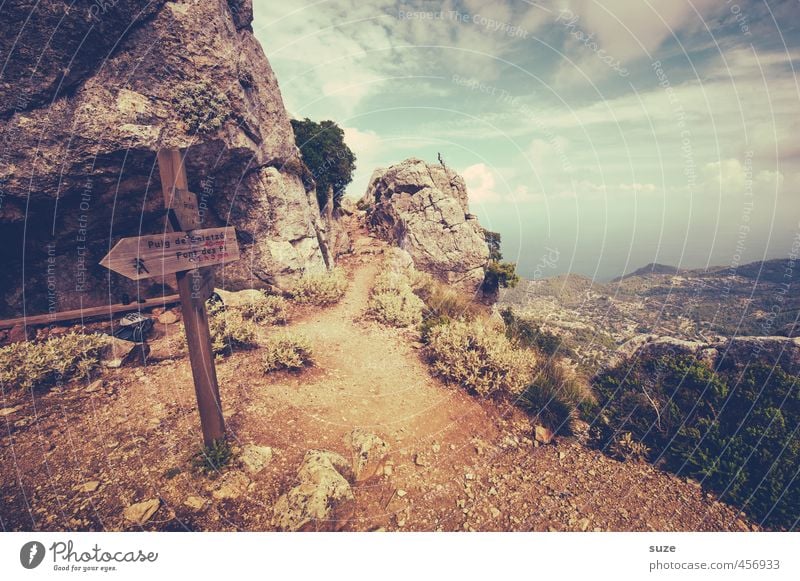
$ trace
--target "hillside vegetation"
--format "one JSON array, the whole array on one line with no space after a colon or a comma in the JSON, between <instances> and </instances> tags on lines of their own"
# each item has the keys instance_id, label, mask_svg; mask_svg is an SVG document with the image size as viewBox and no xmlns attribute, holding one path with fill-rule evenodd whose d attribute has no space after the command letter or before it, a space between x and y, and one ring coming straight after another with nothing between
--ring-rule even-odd
<instances>
[{"instance_id":1,"label":"hillside vegetation","mask_svg":"<svg viewBox=\"0 0 800 581\"><path fill-rule=\"evenodd\" d=\"M665 355L634 359L600 375L595 382L600 407L597 424L600 430L599 443L603 449L613 449L626 434L646 446L641 456L677 474L693 478L731 504L741 507L757 521L777 528L794 529L800 514L800 488L795 483L800 465L800 382L779 367L758 362L742 365L731 362L715 370L694 357L685 355Z\"/></svg>"},{"instance_id":2,"label":"hillside vegetation","mask_svg":"<svg viewBox=\"0 0 800 581\"><path fill-rule=\"evenodd\" d=\"M24 394L13 395L2 411L13 433L0 448L3 463L12 462L10 442L23 483L39 487L24 496L14 473L3 471L3 526L7 529L104 530L333 530L751 530L755 525L689 482L633 460L620 461L592 449L588 421L596 403L584 380L564 363L538 331L519 320L507 321L413 267L405 255L354 229L358 250L330 280L305 280L288 300L251 291L211 315L228 317L217 362L224 413L231 438L227 446L200 451L189 364L174 323L158 323L146 365L96 371L90 380L66 382L40 392L35 414ZM386 316L371 296L405 293L412 317ZM39 433L48 437L47 466L38 461ZM324 512L316 512L307 491L326 499ZM66 424L86 435L77 441L62 430ZM311 471L323 478L318 485L304 479ZM310 296L325 296L322 307L305 300ZM238 342L244 326L249 341Z\"/></svg>"}]
</instances>

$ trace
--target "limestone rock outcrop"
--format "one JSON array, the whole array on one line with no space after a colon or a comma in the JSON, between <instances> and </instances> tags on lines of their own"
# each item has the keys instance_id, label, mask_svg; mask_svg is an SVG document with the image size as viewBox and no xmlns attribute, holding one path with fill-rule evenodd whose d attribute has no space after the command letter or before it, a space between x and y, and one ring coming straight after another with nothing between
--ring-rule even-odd
<instances>
[{"instance_id":1,"label":"limestone rock outcrop","mask_svg":"<svg viewBox=\"0 0 800 581\"><path fill-rule=\"evenodd\" d=\"M381 473L389 451L389 444L377 435L369 431L360 428L356 428L345 436L344 442L351 454L351 466L355 480L361 482Z\"/></svg>"},{"instance_id":2,"label":"limestone rock outcrop","mask_svg":"<svg viewBox=\"0 0 800 581\"><path fill-rule=\"evenodd\" d=\"M733 367L739 368L758 363L781 367L787 373L796 375L800 373L800 338L790 338L779 336L763 336L717 337L705 342L684 340L672 337L645 334L636 336L620 346L610 364L611 368L627 359L639 357L657 357L667 355L693 355L713 369Z\"/></svg>"},{"instance_id":3,"label":"limestone rock outcrop","mask_svg":"<svg viewBox=\"0 0 800 581\"><path fill-rule=\"evenodd\" d=\"M172 146L185 150L190 189L198 195L204 228L229 224L238 228L242 259L216 275L224 288L278 285L303 271L325 269L320 218L314 192L303 188L304 170L274 73L251 29L252 0L167 1L102 3L86 0L66 3L53 0L17 0L4 4L0 48L6 63L0 75L0 253L4 266L0 281L0 315L17 315L23 310L35 314L118 301L126 294L132 298L164 293L160 280L137 285L96 265L118 238L164 231L164 212L155 151Z\"/></svg>"},{"instance_id":4,"label":"limestone rock outcrop","mask_svg":"<svg viewBox=\"0 0 800 581\"><path fill-rule=\"evenodd\" d=\"M340 455L333 452L321 450L311 450L306 453L297 475L298 484L277 500L274 508L273 525L284 531L331 531L340 530L353 515L355 507L355 498L349 482L354 479L349 463Z\"/></svg>"},{"instance_id":5,"label":"limestone rock outcrop","mask_svg":"<svg viewBox=\"0 0 800 581\"><path fill-rule=\"evenodd\" d=\"M419 159L411 158L389 168L379 169L374 172L360 206L366 208L368 227L379 237L409 252L417 268L433 275L441 280L470 292L477 292L484 278L484 269L489 260L489 251L483 230L476 217L469 212L467 188L462 177L443 165L428 164Z\"/></svg>"}]
</instances>

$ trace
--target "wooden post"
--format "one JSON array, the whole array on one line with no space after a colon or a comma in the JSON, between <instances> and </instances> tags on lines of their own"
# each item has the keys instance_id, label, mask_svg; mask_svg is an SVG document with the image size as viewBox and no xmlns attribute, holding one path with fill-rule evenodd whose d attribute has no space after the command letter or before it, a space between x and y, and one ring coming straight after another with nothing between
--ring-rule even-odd
<instances>
[{"instance_id":1,"label":"wooden post","mask_svg":"<svg viewBox=\"0 0 800 581\"><path fill-rule=\"evenodd\" d=\"M206 293L200 292L195 288L204 277L196 269L176 273L177 283L182 309L182 317L184 325L204 441L207 446L225 437L224 419L222 413L218 384L205 305ZM178 148L158 151L158 161L165 206L168 210L168 220L175 231L196 229L199 223L199 218L185 217L184 209L191 206L191 200L186 198L193 196L188 190L188 183L181 154ZM181 210L176 210L176 198L181 205ZM193 205L197 209L196 198Z\"/></svg>"}]
</instances>

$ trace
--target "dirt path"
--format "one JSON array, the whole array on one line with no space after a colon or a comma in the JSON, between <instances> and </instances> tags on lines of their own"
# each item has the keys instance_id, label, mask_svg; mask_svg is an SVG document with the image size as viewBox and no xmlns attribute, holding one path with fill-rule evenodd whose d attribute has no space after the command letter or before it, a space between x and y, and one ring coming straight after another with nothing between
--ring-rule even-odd
<instances>
[{"instance_id":1,"label":"dirt path","mask_svg":"<svg viewBox=\"0 0 800 581\"><path fill-rule=\"evenodd\" d=\"M390 461L396 468L390 483L380 479L358 487L360 516L350 525L354 531L389 526L395 509L383 507L398 488L411 485L421 473L431 482L449 479L453 463L461 463L472 450L471 440L478 436L493 439L500 434L492 410L459 390L444 386L430 375L419 355L413 336L363 319L363 311L379 265L373 257L362 263L355 264L347 294L336 307L310 313L288 327L310 338L315 355L315 369L299 375L283 374L274 376L268 396L253 404L248 422L257 422L269 409L282 411L270 414L273 433L282 448L299 460L308 448L321 448L344 451L343 438L357 426L375 433L391 445ZM438 463L433 461L434 449L438 451ZM445 471L434 479L431 473Z\"/></svg>"},{"instance_id":2,"label":"dirt path","mask_svg":"<svg viewBox=\"0 0 800 581\"><path fill-rule=\"evenodd\" d=\"M303 412L302 420L311 433L330 434L334 439L356 427L362 427L391 437L396 445L426 439L445 438L449 432L460 431L458 421L465 416L484 413L483 408L475 401L451 389L444 389L439 382L431 378L416 349L398 332L361 319L377 268L377 264L369 264L356 270L346 297L336 307L310 315L289 328L310 338L314 350L317 370L298 376L282 376L273 387L282 392L284 402Z\"/></svg>"},{"instance_id":3,"label":"dirt path","mask_svg":"<svg viewBox=\"0 0 800 581\"><path fill-rule=\"evenodd\" d=\"M141 368L107 371L99 384L73 383L35 398L19 394L4 404L18 408L2 417L0 519L3 530L136 530L122 515L126 506L157 498L161 507L142 528L164 530L272 530L272 505L291 485L305 451L320 448L345 453L343 437L355 427L367 428L389 442L393 474L376 477L355 487L356 515L346 527L350 530L736 530L749 526L730 508L709 497L693 484L645 465L619 463L570 440L559 440L556 445L537 447L528 437L531 428L519 413L470 396L431 377L410 333L386 328L360 318L380 261L370 253L345 262L351 281L346 297L332 308L300 310L289 328L310 337L317 366L300 374L282 373L265 375L259 370L259 350L237 352L219 361L218 372L227 426L238 447L269 446L273 455L266 468L254 474L237 465L223 478L200 477L190 468L190 455L197 449L199 429L187 358L167 359Z\"/></svg>"}]
</instances>

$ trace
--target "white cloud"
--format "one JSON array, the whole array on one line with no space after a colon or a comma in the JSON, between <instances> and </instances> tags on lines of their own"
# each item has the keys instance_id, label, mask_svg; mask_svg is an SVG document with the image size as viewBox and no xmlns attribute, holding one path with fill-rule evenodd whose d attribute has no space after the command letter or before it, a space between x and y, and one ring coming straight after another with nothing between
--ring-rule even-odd
<instances>
[{"instance_id":1,"label":"white cloud","mask_svg":"<svg viewBox=\"0 0 800 581\"><path fill-rule=\"evenodd\" d=\"M562 60L554 76L554 84L562 89L589 84L593 87L616 75L628 79L630 75L629 66L637 60L646 59L655 60L658 49L668 38L674 35L679 38L686 28L700 28L704 19L722 10L719 0L669 0L660 2L623 0L565 0L553 15L554 29L563 29L565 42L561 48L567 58Z\"/></svg>"},{"instance_id":2,"label":"white cloud","mask_svg":"<svg viewBox=\"0 0 800 581\"><path fill-rule=\"evenodd\" d=\"M783 69L789 69L800 66L800 50L795 49L783 51L758 51L749 46L727 49L715 64L704 76L708 79L733 79L738 82L745 79L763 79L768 83L772 74L778 73Z\"/></svg>"},{"instance_id":3,"label":"white cloud","mask_svg":"<svg viewBox=\"0 0 800 581\"><path fill-rule=\"evenodd\" d=\"M462 175L466 183L470 201L472 203L483 203L500 201L502 197L496 190L496 184L495 173L484 163L479 163L467 167L463 170Z\"/></svg>"},{"instance_id":4,"label":"white cloud","mask_svg":"<svg viewBox=\"0 0 800 581\"><path fill-rule=\"evenodd\" d=\"M391 74L391 49L395 41L384 23L393 21L392 12L394 3L388 0L376 0L367 5L351 0L341 0L301 5L254 0L254 30L280 80L280 84L288 109L295 114L303 115L316 107L331 112L326 116L342 118L350 116L361 101L374 91L378 81Z\"/></svg>"},{"instance_id":5,"label":"white cloud","mask_svg":"<svg viewBox=\"0 0 800 581\"><path fill-rule=\"evenodd\" d=\"M775 196L783 191L784 177L781 172L753 168L752 159L745 159L744 163L734 157L706 164L703 169L704 183L704 189L707 193L724 196L739 196L743 195L764 196Z\"/></svg>"},{"instance_id":6,"label":"white cloud","mask_svg":"<svg viewBox=\"0 0 800 581\"><path fill-rule=\"evenodd\" d=\"M741 194L744 192L746 175L745 169L741 162L737 159L732 158L716 162L712 162L705 165L703 173L705 178L704 182L706 189L709 193L721 193L725 195Z\"/></svg>"},{"instance_id":7,"label":"white cloud","mask_svg":"<svg viewBox=\"0 0 800 581\"><path fill-rule=\"evenodd\" d=\"M650 1L612 0L571 0L566 3L565 9L579 17L578 25L589 34L594 33L599 45L612 57L626 63L641 58L654 51L670 36L678 33L687 25L698 25L698 12L702 17L720 9L720 2L716 0L670 0L659 2Z\"/></svg>"},{"instance_id":8,"label":"white cloud","mask_svg":"<svg viewBox=\"0 0 800 581\"><path fill-rule=\"evenodd\" d=\"M517 204L521 204L540 203L546 201L546 197L543 194L532 191L527 185L518 185L513 191L509 197L511 202Z\"/></svg>"},{"instance_id":9,"label":"white cloud","mask_svg":"<svg viewBox=\"0 0 800 581\"><path fill-rule=\"evenodd\" d=\"M532 140L529 150L529 157L533 168L538 172L545 172L554 170L558 171L562 171L568 168L569 164L568 154L569 144L569 140L562 136L556 135L546 139L536 138Z\"/></svg>"},{"instance_id":10,"label":"white cloud","mask_svg":"<svg viewBox=\"0 0 800 581\"><path fill-rule=\"evenodd\" d=\"M447 0L437 3L420 0L304 0L291 4L255 0L256 30L275 69L287 107L293 114L337 121L345 129L347 142L357 155L357 173L349 193L361 196L373 169L413 156L432 157L440 148L456 167L463 167L473 203L492 205L526 203L534 214L546 201L609 200L609 208L622 211L634 201L647 199L677 215L692 193L703 192L712 204L717 196L741 195L746 186L744 159L751 159L754 196L774 196L779 216L793 216L800 194L800 124L796 109L800 94L792 66L800 70L800 51L792 46L784 51L763 48L775 34L774 24L753 22L755 7L747 6L754 36L749 40L710 24L714 37L708 35L703 23L726 15L731 3L707 0L559 0L545 3L551 12L517 0ZM467 22L400 20L400 10L459 10L519 26L531 33L525 40ZM629 68L632 76L622 79L589 48L563 30L555 5L567 7L579 16L578 25L608 53ZM534 40L564 39L563 50L600 89L612 91L605 96L552 50ZM689 184L682 147L682 129L690 130L692 164L697 180ZM669 95L645 60L647 52L662 62L672 88ZM496 95L451 83L453 73L497 88ZM697 78L671 40L673 32L681 38L697 71ZM572 171L563 172L565 157ZM505 90L510 99L497 98Z\"/></svg>"},{"instance_id":11,"label":"white cloud","mask_svg":"<svg viewBox=\"0 0 800 581\"><path fill-rule=\"evenodd\" d=\"M620 191L642 193L652 193L656 192L657 188L655 184L651 183L641 183L635 182L628 184L619 184L618 187Z\"/></svg>"},{"instance_id":12,"label":"white cloud","mask_svg":"<svg viewBox=\"0 0 800 581\"><path fill-rule=\"evenodd\" d=\"M544 23L547 12L526 3L471 0L466 8L452 0L436 4L422 1L398 3L392 0L334 0L300 5L254 0L254 29L280 79L282 90L289 109L300 114L315 107L323 108L340 118L351 116L368 97L380 95L394 86L380 81L411 75L433 75L448 77L454 74L468 74L487 79L496 79L503 65L499 60L518 46L520 38L471 20L476 15L519 27L524 22L526 33L531 34ZM401 17L401 12L431 12L459 13L463 18L430 19Z\"/></svg>"},{"instance_id":13,"label":"white cloud","mask_svg":"<svg viewBox=\"0 0 800 581\"><path fill-rule=\"evenodd\" d=\"M356 128L350 127L343 127L344 139L347 144L355 153L360 154L374 153L382 146L382 139L375 131L362 131Z\"/></svg>"},{"instance_id":14,"label":"white cloud","mask_svg":"<svg viewBox=\"0 0 800 581\"><path fill-rule=\"evenodd\" d=\"M356 155L356 170L353 177L353 181L347 188L347 194L352 197L360 198L365 192L374 169L384 164L384 156L392 143L385 141L377 132L370 130L361 130L357 128L344 126L343 129L345 142Z\"/></svg>"}]
</instances>

